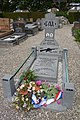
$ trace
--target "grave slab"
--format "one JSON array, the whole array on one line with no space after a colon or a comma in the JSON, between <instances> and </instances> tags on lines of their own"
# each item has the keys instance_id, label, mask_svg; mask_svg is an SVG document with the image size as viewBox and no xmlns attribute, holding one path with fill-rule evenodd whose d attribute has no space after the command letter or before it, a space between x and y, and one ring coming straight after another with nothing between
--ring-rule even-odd
<instances>
[{"instance_id":1,"label":"grave slab","mask_svg":"<svg viewBox=\"0 0 80 120\"><path fill-rule=\"evenodd\" d=\"M35 61L32 66L31 69L34 70L35 74L39 77L37 78L40 79L44 81L45 80L47 80L49 82L57 82L57 78L58 64L58 57L52 57L52 58L44 56L39 56Z\"/></svg>"}]
</instances>

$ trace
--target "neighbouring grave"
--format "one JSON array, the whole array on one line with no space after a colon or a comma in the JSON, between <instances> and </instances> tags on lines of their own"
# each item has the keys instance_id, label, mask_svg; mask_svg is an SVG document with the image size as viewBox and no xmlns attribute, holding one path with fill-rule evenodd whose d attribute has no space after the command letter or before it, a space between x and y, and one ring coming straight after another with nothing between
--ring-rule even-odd
<instances>
[{"instance_id":1,"label":"neighbouring grave","mask_svg":"<svg viewBox=\"0 0 80 120\"><path fill-rule=\"evenodd\" d=\"M25 102L22 106L23 110L25 107L28 111L27 105L31 108L33 104L34 108L38 108L42 106L42 108L49 109L55 111L64 111L68 108L70 108L72 107L74 92L74 84L72 83L70 83L68 76L68 50L66 49L61 50L57 42L54 37L55 28L57 24L56 17L53 13L49 13L47 14L46 14L44 19L42 19L43 23L43 27L45 30L45 37L41 44L37 46L33 46L32 48L32 52L20 67L12 76L10 75L4 77L2 83L3 81L3 88L5 97L9 98L13 96L14 94L15 89L17 89L19 93L17 97L21 100L20 102L23 100L19 98L20 97L22 98L23 95L25 95L26 99L24 97L23 99L25 99L26 105ZM20 79L17 83L17 86L16 86L14 81L16 80L15 77L20 71L21 70L27 70L27 71L21 75ZM37 77L38 81L34 82L33 81L29 82L30 78L30 75L35 76L29 71L34 71L35 75L37 75ZM59 84L61 78L61 85L62 89L61 91L58 86L57 90L51 85ZM44 83L45 82L51 86L46 86L46 84L43 84L40 87L41 82ZM21 107L17 102L17 108ZM28 79L28 83L24 84L23 83L23 82L27 82ZM42 91L44 91L44 93L42 95L41 92ZM61 77L59 77L59 74L61 74ZM55 96L51 98L48 98L52 96ZM8 87L6 89L6 86L10 86ZM35 97L37 96L35 95L39 95L40 96ZM58 102L60 103L58 105L57 101ZM24 92L24 88L26 89ZM48 96L44 96L45 94ZM32 80L34 79L32 78L31 78ZM43 96L42 99L41 96ZM38 97L40 98L38 99L37 97ZM59 99L61 101L58 101ZM28 84L29 86L26 85ZM27 98L27 103L26 101ZM41 90L40 92L40 88ZM9 91L9 95L8 93ZM30 102L29 100L30 98ZM39 91L39 94L38 93ZM30 96L27 96L28 95Z\"/></svg>"},{"instance_id":2,"label":"neighbouring grave","mask_svg":"<svg viewBox=\"0 0 80 120\"><path fill-rule=\"evenodd\" d=\"M0 38L1 38L13 33L13 30L10 29L10 19L8 18L0 18Z\"/></svg>"},{"instance_id":3,"label":"neighbouring grave","mask_svg":"<svg viewBox=\"0 0 80 120\"><path fill-rule=\"evenodd\" d=\"M10 22L9 18L0 18L0 30L9 30L10 28Z\"/></svg>"},{"instance_id":4,"label":"neighbouring grave","mask_svg":"<svg viewBox=\"0 0 80 120\"><path fill-rule=\"evenodd\" d=\"M27 23L25 26L25 32L26 32L28 36L36 35L38 32L38 26L34 23Z\"/></svg>"},{"instance_id":5,"label":"neighbouring grave","mask_svg":"<svg viewBox=\"0 0 80 120\"><path fill-rule=\"evenodd\" d=\"M17 21L13 23L14 33L8 36L4 37L0 39L0 44L3 45L14 45L18 44L22 41L27 37L27 34L25 32L25 22L21 20L20 20L18 21Z\"/></svg>"},{"instance_id":6,"label":"neighbouring grave","mask_svg":"<svg viewBox=\"0 0 80 120\"><path fill-rule=\"evenodd\" d=\"M80 22L76 21L74 23L74 28L76 29L80 29Z\"/></svg>"},{"instance_id":7,"label":"neighbouring grave","mask_svg":"<svg viewBox=\"0 0 80 120\"><path fill-rule=\"evenodd\" d=\"M39 17L36 21L36 23L38 26L38 30L41 31L43 30L42 23L42 21Z\"/></svg>"},{"instance_id":8,"label":"neighbouring grave","mask_svg":"<svg viewBox=\"0 0 80 120\"><path fill-rule=\"evenodd\" d=\"M79 30L80 28L80 22L79 21L75 21L73 26L72 29L72 35L75 36L76 32L75 34L76 30Z\"/></svg>"}]
</instances>

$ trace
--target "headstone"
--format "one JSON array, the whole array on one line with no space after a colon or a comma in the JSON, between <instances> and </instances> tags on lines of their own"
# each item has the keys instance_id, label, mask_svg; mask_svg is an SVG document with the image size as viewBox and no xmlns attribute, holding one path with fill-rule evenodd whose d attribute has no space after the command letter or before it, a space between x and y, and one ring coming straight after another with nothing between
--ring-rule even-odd
<instances>
[{"instance_id":1,"label":"headstone","mask_svg":"<svg viewBox=\"0 0 80 120\"><path fill-rule=\"evenodd\" d=\"M39 17L36 21L37 25L38 25L38 29L39 31L43 30L42 23L42 21Z\"/></svg>"},{"instance_id":2,"label":"headstone","mask_svg":"<svg viewBox=\"0 0 80 120\"><path fill-rule=\"evenodd\" d=\"M15 32L20 33L25 32L25 22L23 20L19 20L15 22L13 22L13 28Z\"/></svg>"},{"instance_id":3,"label":"headstone","mask_svg":"<svg viewBox=\"0 0 80 120\"><path fill-rule=\"evenodd\" d=\"M25 26L25 30L28 36L30 36L34 35L38 33L38 26L33 23L29 23L31 24L26 24Z\"/></svg>"},{"instance_id":4,"label":"headstone","mask_svg":"<svg viewBox=\"0 0 80 120\"><path fill-rule=\"evenodd\" d=\"M43 27L45 30L45 39L50 39L48 40L53 39L54 39L54 35L55 27L55 15L53 13L49 13L45 15L45 19L43 19Z\"/></svg>"},{"instance_id":5,"label":"headstone","mask_svg":"<svg viewBox=\"0 0 80 120\"><path fill-rule=\"evenodd\" d=\"M37 45L37 58L33 64L31 68L33 70L34 70L39 79L44 80L42 81L47 80L49 82L55 82L53 83L57 82L58 66L59 49L58 45L55 39L54 39L55 23L56 22L55 15L53 13L49 13L44 16L46 17L42 19L43 23L42 22L43 26L44 30L45 28L45 38L41 43L38 47Z\"/></svg>"},{"instance_id":6,"label":"headstone","mask_svg":"<svg viewBox=\"0 0 80 120\"><path fill-rule=\"evenodd\" d=\"M76 21L74 23L74 28L76 29L80 29L80 22Z\"/></svg>"},{"instance_id":7,"label":"headstone","mask_svg":"<svg viewBox=\"0 0 80 120\"><path fill-rule=\"evenodd\" d=\"M10 28L10 22L9 18L0 18L0 30L9 30Z\"/></svg>"},{"instance_id":8,"label":"headstone","mask_svg":"<svg viewBox=\"0 0 80 120\"><path fill-rule=\"evenodd\" d=\"M49 13L44 16L46 17L42 19L42 23L43 21L42 25L45 30L45 37L44 41L41 42L41 46L42 44L45 45L43 44L47 45L47 44L51 45L54 44L52 45L58 46L58 44L56 40L54 39L55 29L58 23L57 24L57 20L55 14L51 13ZM51 44L50 44L50 43L51 43Z\"/></svg>"}]
</instances>

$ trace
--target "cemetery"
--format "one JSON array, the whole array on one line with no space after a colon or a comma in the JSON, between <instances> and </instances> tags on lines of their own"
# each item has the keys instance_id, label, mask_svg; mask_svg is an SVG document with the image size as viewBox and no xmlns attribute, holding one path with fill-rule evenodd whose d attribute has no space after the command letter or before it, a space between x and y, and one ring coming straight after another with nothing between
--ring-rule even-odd
<instances>
[{"instance_id":1,"label":"cemetery","mask_svg":"<svg viewBox=\"0 0 80 120\"><path fill-rule=\"evenodd\" d=\"M27 111L31 109L41 108L58 112L65 111L72 108L73 100L75 91L74 84L74 83L69 80L68 65L68 50L67 48L61 49L55 37L55 30L59 25L58 18L56 18L55 14L51 13L47 13L49 14L45 14L45 18L42 18L42 27L45 31L45 37L41 42L40 44L36 46L32 46L32 50L30 54L23 63L17 70L16 72L15 72L11 75L10 73L5 75L2 80L3 90L4 97L10 101L11 101L13 97L13 100L16 106L16 109L20 109L22 110L26 109ZM16 29L16 31L19 31L19 35L22 29ZM16 36L15 39L18 38L17 34ZM6 41L7 39L8 38L3 39ZM14 22L14 26L16 25Z\"/></svg>"},{"instance_id":2,"label":"cemetery","mask_svg":"<svg viewBox=\"0 0 80 120\"><path fill-rule=\"evenodd\" d=\"M0 5L0 120L80 120L80 0L23 0L19 0L15 1L9 0L1 0Z\"/></svg>"}]
</instances>

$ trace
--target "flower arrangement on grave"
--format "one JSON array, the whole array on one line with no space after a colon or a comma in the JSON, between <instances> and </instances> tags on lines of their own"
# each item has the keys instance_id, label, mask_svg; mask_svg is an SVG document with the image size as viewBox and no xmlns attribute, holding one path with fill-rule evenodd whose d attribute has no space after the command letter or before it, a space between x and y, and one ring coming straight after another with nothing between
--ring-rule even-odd
<instances>
[{"instance_id":1,"label":"flower arrangement on grave","mask_svg":"<svg viewBox=\"0 0 80 120\"><path fill-rule=\"evenodd\" d=\"M62 99L62 92L59 87L60 86L57 86L51 85L46 82L42 82L41 80L33 81L36 77L34 72L30 70L25 72L21 75L20 79L22 80L22 84L17 88L15 100L14 102L16 109L20 109L29 111L29 110L34 108L38 108L42 106L45 106L59 100L61 97Z\"/></svg>"}]
</instances>

